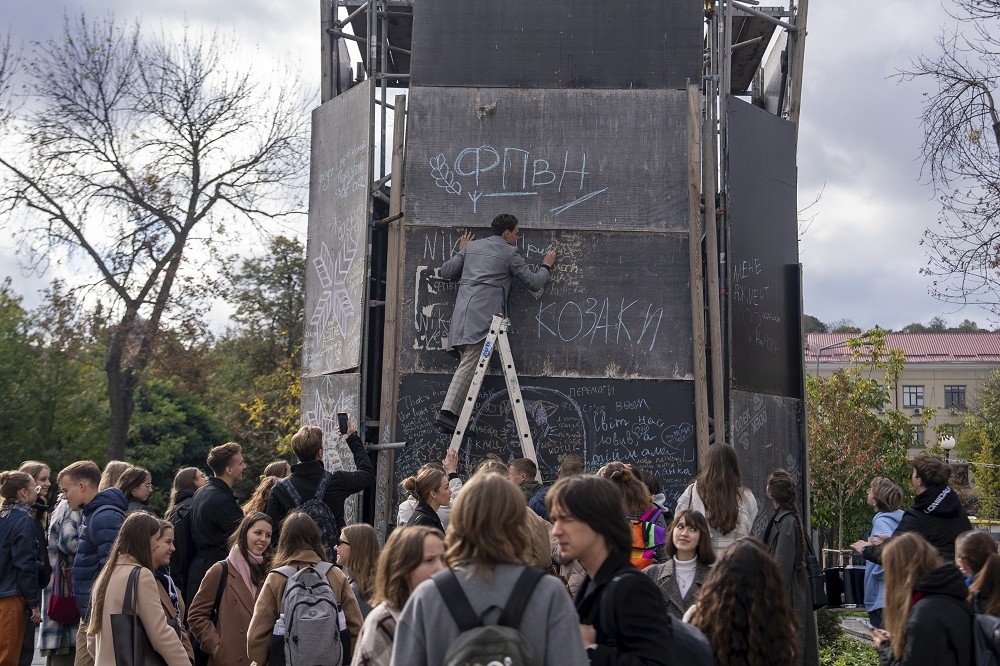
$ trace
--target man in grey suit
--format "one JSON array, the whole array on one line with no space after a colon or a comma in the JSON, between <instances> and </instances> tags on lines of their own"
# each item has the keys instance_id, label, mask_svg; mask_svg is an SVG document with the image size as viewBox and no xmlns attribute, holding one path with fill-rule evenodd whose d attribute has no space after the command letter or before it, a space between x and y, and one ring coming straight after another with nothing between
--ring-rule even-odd
<instances>
[{"instance_id":1,"label":"man in grey suit","mask_svg":"<svg viewBox=\"0 0 1000 666\"><path fill-rule=\"evenodd\" d=\"M520 234L517 217L504 213L494 218L491 225L494 235L483 240L474 240L471 232L464 233L459 240L459 252L444 263L440 270L441 277L460 280L449 333L448 352L458 355L460 361L441 409L433 421L442 432L449 434L454 432L462 405L466 397L494 314L506 314L506 303L514 276L531 291L538 291L549 281L556 254L551 248L544 256L540 269L528 266L516 246Z\"/></svg>"}]
</instances>

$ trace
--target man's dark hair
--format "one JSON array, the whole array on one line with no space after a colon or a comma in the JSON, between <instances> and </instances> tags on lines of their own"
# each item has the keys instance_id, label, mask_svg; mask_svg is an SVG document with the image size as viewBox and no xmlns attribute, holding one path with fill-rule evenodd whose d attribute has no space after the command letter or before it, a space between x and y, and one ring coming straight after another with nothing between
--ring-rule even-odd
<instances>
[{"instance_id":1,"label":"man's dark hair","mask_svg":"<svg viewBox=\"0 0 1000 666\"><path fill-rule=\"evenodd\" d=\"M928 487L948 484L951 472L949 464L936 455L925 452L921 452L914 458L913 465L917 475L923 482Z\"/></svg>"},{"instance_id":2,"label":"man's dark hair","mask_svg":"<svg viewBox=\"0 0 1000 666\"><path fill-rule=\"evenodd\" d=\"M491 225L494 235L501 235L507 231L511 231L518 226L518 219L513 215L506 213L504 213L497 216L492 220Z\"/></svg>"},{"instance_id":3,"label":"man's dark hair","mask_svg":"<svg viewBox=\"0 0 1000 666\"><path fill-rule=\"evenodd\" d=\"M593 530L604 537L609 550L629 554L633 545L631 525L622 507L621 493L613 482L605 478L589 475L579 475L559 479L546 494L546 509L550 516L563 511L567 512L577 519L584 522Z\"/></svg>"},{"instance_id":4,"label":"man's dark hair","mask_svg":"<svg viewBox=\"0 0 1000 666\"><path fill-rule=\"evenodd\" d=\"M231 461L237 454L241 453L241 446L236 443L230 442L211 449L206 462L216 476L221 476L229 465Z\"/></svg>"}]
</instances>

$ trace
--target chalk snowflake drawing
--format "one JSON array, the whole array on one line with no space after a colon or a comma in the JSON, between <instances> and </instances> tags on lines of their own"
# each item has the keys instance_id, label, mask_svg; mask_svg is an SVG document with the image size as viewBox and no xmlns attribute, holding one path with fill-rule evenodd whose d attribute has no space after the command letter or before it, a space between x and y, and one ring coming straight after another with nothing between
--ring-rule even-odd
<instances>
[{"instance_id":1,"label":"chalk snowflake drawing","mask_svg":"<svg viewBox=\"0 0 1000 666\"><path fill-rule=\"evenodd\" d=\"M431 169L431 174L435 179L435 184L439 187L455 195L461 195L462 189L461 183L455 180L455 176L449 167L446 159L443 153L440 153L436 156L431 158L429 162Z\"/></svg>"},{"instance_id":2,"label":"chalk snowflake drawing","mask_svg":"<svg viewBox=\"0 0 1000 666\"><path fill-rule=\"evenodd\" d=\"M357 248L353 239L345 238L343 244L339 246L336 256L332 254L325 242L321 244L319 255L313 260L314 269L323 292L318 300L310 321L310 326L316 330L318 339L322 340L331 315L336 323L342 337L346 337L349 321L356 311L347 288L347 279L357 254Z\"/></svg>"}]
</instances>

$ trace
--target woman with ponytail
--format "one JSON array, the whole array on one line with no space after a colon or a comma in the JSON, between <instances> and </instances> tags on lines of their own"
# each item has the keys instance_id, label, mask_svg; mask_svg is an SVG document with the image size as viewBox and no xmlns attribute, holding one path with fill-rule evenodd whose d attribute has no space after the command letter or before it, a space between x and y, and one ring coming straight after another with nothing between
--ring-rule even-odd
<instances>
[{"instance_id":1,"label":"woman with ponytail","mask_svg":"<svg viewBox=\"0 0 1000 666\"><path fill-rule=\"evenodd\" d=\"M17 666L27 622L37 624L40 620L40 591L37 568L37 538L34 520L30 512L38 497L38 488L32 476L24 472L9 471L0 473L0 560L0 625L3 629L0 633L0 666Z\"/></svg>"},{"instance_id":2,"label":"woman with ponytail","mask_svg":"<svg viewBox=\"0 0 1000 666\"><path fill-rule=\"evenodd\" d=\"M772 472L767 481L766 493L777 511L765 531L764 542L777 563L794 612L799 621L799 649L800 663L806 666L814 666L819 663L817 630L812 605L811 593L805 565L805 557L807 552L806 537L796 501L796 492L794 479L785 469L777 469Z\"/></svg>"},{"instance_id":3,"label":"woman with ponytail","mask_svg":"<svg viewBox=\"0 0 1000 666\"><path fill-rule=\"evenodd\" d=\"M978 530L963 532L956 540L955 552L956 556L955 561L969 585L969 598L977 612L1000 616L1000 557L997 550L997 543L989 532Z\"/></svg>"}]
</instances>

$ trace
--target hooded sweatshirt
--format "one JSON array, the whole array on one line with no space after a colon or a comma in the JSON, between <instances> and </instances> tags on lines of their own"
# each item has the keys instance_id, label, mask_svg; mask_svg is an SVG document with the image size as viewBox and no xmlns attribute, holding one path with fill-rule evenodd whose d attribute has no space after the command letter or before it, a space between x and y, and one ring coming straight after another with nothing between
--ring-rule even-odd
<instances>
[{"instance_id":1,"label":"hooded sweatshirt","mask_svg":"<svg viewBox=\"0 0 1000 666\"><path fill-rule=\"evenodd\" d=\"M958 535L973 528L957 494L951 486L946 484L929 487L915 497L913 505L907 510L894 534L917 532L933 545L944 560L949 562L954 560L954 544ZM881 563L881 551L883 544L865 547L861 554L868 560Z\"/></svg>"},{"instance_id":2,"label":"hooded sweatshirt","mask_svg":"<svg viewBox=\"0 0 1000 666\"><path fill-rule=\"evenodd\" d=\"M905 632L905 647L902 659L895 659L888 641L883 644L879 651L880 663L884 666L966 666L973 663L973 616L971 608L966 599L967 590L960 572L954 564L946 564L929 572L914 586L913 603L908 614Z\"/></svg>"}]
</instances>

